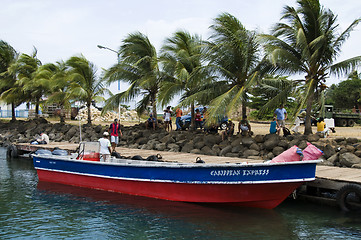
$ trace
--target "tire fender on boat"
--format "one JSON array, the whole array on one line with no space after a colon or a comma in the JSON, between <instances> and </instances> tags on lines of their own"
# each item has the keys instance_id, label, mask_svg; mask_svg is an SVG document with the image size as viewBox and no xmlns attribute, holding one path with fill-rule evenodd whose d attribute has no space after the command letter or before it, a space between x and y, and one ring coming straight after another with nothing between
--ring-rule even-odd
<instances>
[{"instance_id":1,"label":"tire fender on boat","mask_svg":"<svg viewBox=\"0 0 361 240\"><path fill-rule=\"evenodd\" d=\"M357 211L361 210L361 186L356 184L348 184L344 186L337 192L336 199L338 204L343 211L348 212L353 211ZM354 203L357 203L355 204L351 204L350 205L349 200L353 200Z\"/></svg>"},{"instance_id":2,"label":"tire fender on boat","mask_svg":"<svg viewBox=\"0 0 361 240\"><path fill-rule=\"evenodd\" d=\"M15 145L10 145L9 147L8 145L7 152L7 156L11 158L15 158L18 157L18 151Z\"/></svg>"}]
</instances>

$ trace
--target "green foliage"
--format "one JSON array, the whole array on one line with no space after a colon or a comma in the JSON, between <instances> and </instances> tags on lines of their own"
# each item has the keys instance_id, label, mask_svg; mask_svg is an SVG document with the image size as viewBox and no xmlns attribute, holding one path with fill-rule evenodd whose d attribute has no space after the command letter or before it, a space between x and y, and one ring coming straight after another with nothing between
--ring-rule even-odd
<instances>
[{"instance_id":1,"label":"green foliage","mask_svg":"<svg viewBox=\"0 0 361 240\"><path fill-rule=\"evenodd\" d=\"M345 80L336 85L334 84L327 90L326 95L327 95L326 99L326 103L329 104L333 104L335 108L346 108L350 109L354 107L357 109L361 99L361 81L356 72L356 75L351 75L348 80Z\"/></svg>"},{"instance_id":2,"label":"green foliage","mask_svg":"<svg viewBox=\"0 0 361 240\"><path fill-rule=\"evenodd\" d=\"M273 29L273 35L262 35L266 45L265 49L268 54L268 58L274 65L281 74L287 73L288 74L301 73L305 74L304 87L304 92L300 107L305 104L307 105L306 116L305 134L312 133L310 118L311 110L313 102L321 93L324 89L324 83L327 77L331 74L340 75L349 72L361 63L361 56L359 56L336 63L335 61L341 51L341 47L348 37L353 29L357 26L361 19L357 19L343 32L339 31L338 26L336 22L337 18L332 11L320 5L319 0L297 0L298 9L288 6L284 7L283 15L280 23L276 24Z\"/></svg>"},{"instance_id":3,"label":"green foliage","mask_svg":"<svg viewBox=\"0 0 361 240\"><path fill-rule=\"evenodd\" d=\"M140 96L143 98L137 104L136 109L139 114L145 111L150 104L152 107L154 116L156 116L157 96L162 79L159 67L159 61L156 50L149 40L147 36L139 32L136 32L128 35L123 41L123 44L120 46L119 53L120 58L118 63L104 72L103 79L110 83L120 80L129 84L130 86L126 91L113 95L107 100L102 112L105 112L117 108L119 104L130 101Z\"/></svg>"}]
</instances>

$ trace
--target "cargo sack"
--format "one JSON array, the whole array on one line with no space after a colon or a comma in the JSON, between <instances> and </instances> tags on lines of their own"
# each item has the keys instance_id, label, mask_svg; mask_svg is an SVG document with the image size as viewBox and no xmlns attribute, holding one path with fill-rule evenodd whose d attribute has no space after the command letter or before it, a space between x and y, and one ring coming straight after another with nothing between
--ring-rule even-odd
<instances>
[{"instance_id":1,"label":"cargo sack","mask_svg":"<svg viewBox=\"0 0 361 240\"><path fill-rule=\"evenodd\" d=\"M288 162L299 161L301 161L303 156L302 151L302 150L295 145L294 146L283 152L282 153L271 160L270 163Z\"/></svg>"},{"instance_id":2,"label":"cargo sack","mask_svg":"<svg viewBox=\"0 0 361 240\"><path fill-rule=\"evenodd\" d=\"M308 145L303 151L304 158L303 159L304 161L309 160L316 160L320 158L323 154L323 151L318 148L312 144L307 142L307 146Z\"/></svg>"}]
</instances>

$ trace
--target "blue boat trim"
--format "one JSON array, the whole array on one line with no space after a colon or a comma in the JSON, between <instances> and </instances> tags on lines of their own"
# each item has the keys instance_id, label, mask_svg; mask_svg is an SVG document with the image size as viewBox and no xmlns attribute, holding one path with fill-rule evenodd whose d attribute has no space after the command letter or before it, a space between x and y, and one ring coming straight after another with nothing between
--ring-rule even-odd
<instances>
[{"instance_id":1,"label":"blue boat trim","mask_svg":"<svg viewBox=\"0 0 361 240\"><path fill-rule=\"evenodd\" d=\"M107 178L107 179L124 180L135 181L148 182L169 183L177 183L198 184L261 184L278 183L297 182L312 181L316 179L314 178L291 179L289 180L278 180L256 181L231 181L233 182L225 181L184 181L168 180L146 179L135 178L123 177L113 177L101 175L93 174L88 174L76 172L66 171L53 170L53 169L40 168L36 167L35 169L39 170L43 170L57 172L69 174L73 174L92 177Z\"/></svg>"}]
</instances>

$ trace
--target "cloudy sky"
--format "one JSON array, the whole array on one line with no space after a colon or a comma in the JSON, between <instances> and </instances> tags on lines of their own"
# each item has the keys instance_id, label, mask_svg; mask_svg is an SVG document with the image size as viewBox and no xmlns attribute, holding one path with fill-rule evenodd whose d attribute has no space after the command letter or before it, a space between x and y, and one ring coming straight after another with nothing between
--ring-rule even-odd
<instances>
[{"instance_id":1,"label":"cloudy sky","mask_svg":"<svg viewBox=\"0 0 361 240\"><path fill-rule=\"evenodd\" d=\"M237 17L248 29L268 33L271 26L279 20L283 6L287 5L296 6L296 0L152 0L135 0L131 1L115 0L0 0L0 39L9 42L18 52L30 54L35 46L38 51L38 57L44 63L55 62L59 60L66 60L75 54L82 54L96 65L100 74L102 68L107 68L116 62L116 54L110 51L97 48L98 44L117 50L125 37L132 32L139 31L147 35L158 50L166 37L168 37L177 30L183 29L193 33L199 34L206 40L209 35L209 28L213 19L223 12L227 12ZM338 22L343 31L354 19L361 17L361 0L321 0L322 4L338 15ZM343 52L339 59L341 60L361 54L361 26L360 24L343 47ZM112 91L116 92L118 87L112 86Z\"/></svg>"}]
</instances>

